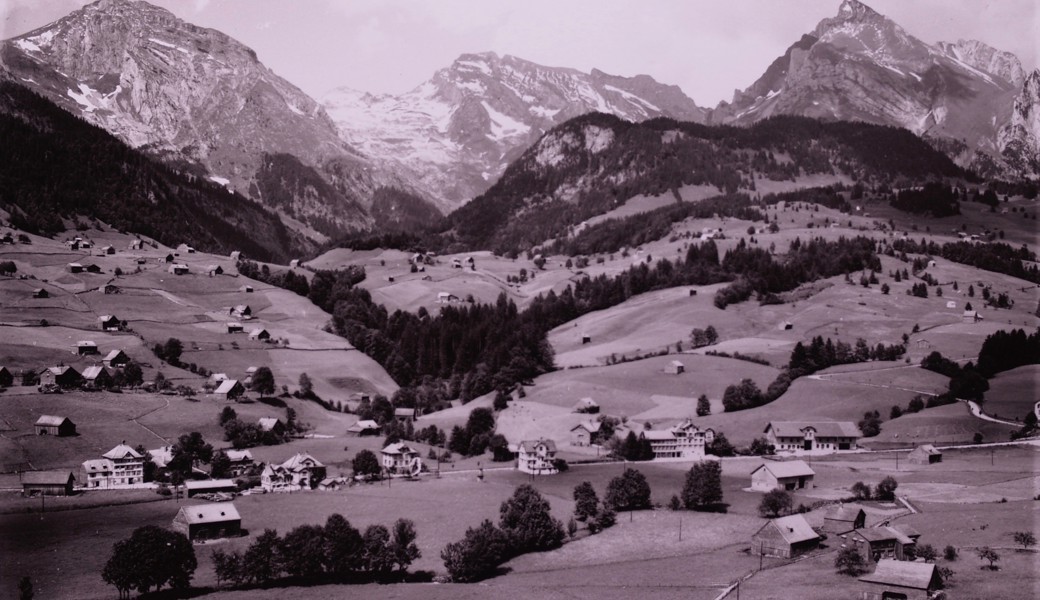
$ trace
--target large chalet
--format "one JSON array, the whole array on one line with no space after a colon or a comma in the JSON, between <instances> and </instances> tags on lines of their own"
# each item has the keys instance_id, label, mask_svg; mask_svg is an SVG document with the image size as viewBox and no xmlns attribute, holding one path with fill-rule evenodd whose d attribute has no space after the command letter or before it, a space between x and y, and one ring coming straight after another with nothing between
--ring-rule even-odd
<instances>
[{"instance_id":1,"label":"large chalet","mask_svg":"<svg viewBox=\"0 0 1040 600\"><path fill-rule=\"evenodd\" d=\"M773 421L768 424L764 431L769 443L774 446L777 452L831 452L856 450L858 441L862 437L862 433L854 423L842 421L815 421L811 422Z\"/></svg>"},{"instance_id":2,"label":"large chalet","mask_svg":"<svg viewBox=\"0 0 1040 600\"><path fill-rule=\"evenodd\" d=\"M706 446L714 441L715 434L714 430L709 428L702 430L691 421L687 420L669 429L663 430L646 430L640 436L649 441L654 454L654 459L677 459L690 460L703 459L706 452Z\"/></svg>"}]
</instances>

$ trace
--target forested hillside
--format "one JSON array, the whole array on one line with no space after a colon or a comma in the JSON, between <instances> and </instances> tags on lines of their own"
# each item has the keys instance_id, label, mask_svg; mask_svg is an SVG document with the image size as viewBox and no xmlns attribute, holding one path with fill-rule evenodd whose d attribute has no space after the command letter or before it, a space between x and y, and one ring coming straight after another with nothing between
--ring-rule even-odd
<instances>
[{"instance_id":1,"label":"forested hillside","mask_svg":"<svg viewBox=\"0 0 1040 600\"><path fill-rule=\"evenodd\" d=\"M62 218L81 216L100 219L119 229L149 236L170 246L186 242L201 250L224 254L236 249L263 260L285 260L288 256L307 249L302 242L296 241L275 214L216 184L176 172L133 149L99 127L90 125L16 83L1 81L0 92L0 206L11 213L12 225L30 232L51 235L65 230Z\"/></svg>"},{"instance_id":2,"label":"forested hillside","mask_svg":"<svg viewBox=\"0 0 1040 600\"><path fill-rule=\"evenodd\" d=\"M687 185L711 185L728 194L756 191L756 180L794 180L801 175L838 174L872 185L890 184L902 178L910 181L967 175L946 157L906 130L852 122L825 122L799 117L775 117L746 128L701 125L660 119L634 124L605 114L583 115L551 130L514 162L495 186L449 216L447 237L467 248L491 249L502 252L524 250L565 234L572 225L609 210L639 194L660 195Z\"/></svg>"}]
</instances>

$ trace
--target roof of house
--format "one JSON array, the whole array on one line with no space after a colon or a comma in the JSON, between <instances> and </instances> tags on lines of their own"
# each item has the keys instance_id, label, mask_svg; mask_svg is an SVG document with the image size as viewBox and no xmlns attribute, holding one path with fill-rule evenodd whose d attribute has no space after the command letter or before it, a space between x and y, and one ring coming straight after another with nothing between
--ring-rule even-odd
<instances>
[{"instance_id":1,"label":"roof of house","mask_svg":"<svg viewBox=\"0 0 1040 600\"><path fill-rule=\"evenodd\" d=\"M675 435L671 430L646 430L641 433L645 439L653 441L656 440L667 440L674 439Z\"/></svg>"},{"instance_id":2,"label":"roof of house","mask_svg":"<svg viewBox=\"0 0 1040 600\"><path fill-rule=\"evenodd\" d=\"M97 346L96 342L87 340L81 340L83 341L78 341L76 344L77 347L95 347Z\"/></svg>"},{"instance_id":3,"label":"roof of house","mask_svg":"<svg viewBox=\"0 0 1040 600\"><path fill-rule=\"evenodd\" d=\"M228 328L239 328L239 329L243 328L243 324L236 322L227 322L226 324Z\"/></svg>"},{"instance_id":4,"label":"roof of house","mask_svg":"<svg viewBox=\"0 0 1040 600\"><path fill-rule=\"evenodd\" d=\"M672 360L669 364L672 366L677 367L684 367L684 363L680 361L676 360Z\"/></svg>"},{"instance_id":5,"label":"roof of house","mask_svg":"<svg viewBox=\"0 0 1040 600\"><path fill-rule=\"evenodd\" d=\"M313 467L323 467L323 464L308 453L298 453L287 460L280 465L281 467L292 470L296 470ZM309 462L313 464L306 464Z\"/></svg>"},{"instance_id":6,"label":"roof of house","mask_svg":"<svg viewBox=\"0 0 1040 600\"><path fill-rule=\"evenodd\" d=\"M587 398L583 398L576 403L576 406L582 406L591 407L598 406L598 403L590 397L585 397Z\"/></svg>"},{"instance_id":7,"label":"roof of house","mask_svg":"<svg viewBox=\"0 0 1040 600\"><path fill-rule=\"evenodd\" d=\"M94 380L104 372L107 374L107 370L104 366L96 365L86 367L83 371L82 375L85 379L90 380Z\"/></svg>"},{"instance_id":8,"label":"roof of house","mask_svg":"<svg viewBox=\"0 0 1040 600\"><path fill-rule=\"evenodd\" d=\"M71 370L74 373L78 374L80 373L70 366L64 365L49 367L45 370L56 376L62 375Z\"/></svg>"},{"instance_id":9,"label":"roof of house","mask_svg":"<svg viewBox=\"0 0 1040 600\"><path fill-rule=\"evenodd\" d=\"M854 530L850 535L857 535L867 541L872 542L895 540L903 544L912 544L913 540L899 531L891 527L872 527L870 528L863 528Z\"/></svg>"},{"instance_id":10,"label":"roof of house","mask_svg":"<svg viewBox=\"0 0 1040 600\"><path fill-rule=\"evenodd\" d=\"M113 315L102 315L98 317L98 321L102 322L106 322L113 319L117 319L118 318Z\"/></svg>"},{"instance_id":11,"label":"roof of house","mask_svg":"<svg viewBox=\"0 0 1040 600\"><path fill-rule=\"evenodd\" d=\"M236 386L240 386L239 381L232 379L227 379L222 381L216 389L214 393L221 394L225 394L231 392Z\"/></svg>"},{"instance_id":12,"label":"roof of house","mask_svg":"<svg viewBox=\"0 0 1040 600\"><path fill-rule=\"evenodd\" d=\"M521 442L518 447L521 450L525 452L535 452L539 445L545 445L545 446L549 452L556 452L556 447L555 442L552 440L539 439L541 440L526 440Z\"/></svg>"},{"instance_id":13,"label":"roof of house","mask_svg":"<svg viewBox=\"0 0 1040 600\"><path fill-rule=\"evenodd\" d=\"M250 337L258 337L264 334L271 335L266 329L262 328L253 328L250 333Z\"/></svg>"},{"instance_id":14,"label":"roof of house","mask_svg":"<svg viewBox=\"0 0 1040 600\"><path fill-rule=\"evenodd\" d=\"M413 417L415 414L415 408L395 408L394 413L395 417Z\"/></svg>"},{"instance_id":15,"label":"roof of house","mask_svg":"<svg viewBox=\"0 0 1040 600\"><path fill-rule=\"evenodd\" d=\"M221 489L231 487L238 487L234 480L230 479L214 479L212 480L196 480L186 481L184 484L187 490L192 490Z\"/></svg>"},{"instance_id":16,"label":"roof of house","mask_svg":"<svg viewBox=\"0 0 1040 600\"><path fill-rule=\"evenodd\" d=\"M85 471L111 471L113 466L111 461L107 459L90 459L81 463Z\"/></svg>"},{"instance_id":17,"label":"roof of house","mask_svg":"<svg viewBox=\"0 0 1040 600\"><path fill-rule=\"evenodd\" d=\"M900 524L892 525L891 528L902 534L907 537L912 538L920 537L922 534L912 526L904 523L905 524Z\"/></svg>"},{"instance_id":18,"label":"roof of house","mask_svg":"<svg viewBox=\"0 0 1040 600\"><path fill-rule=\"evenodd\" d=\"M943 453L934 446L930 444L926 444L916 447L912 452L919 452L924 453L930 455L940 455Z\"/></svg>"},{"instance_id":19,"label":"roof of house","mask_svg":"<svg viewBox=\"0 0 1040 600\"><path fill-rule=\"evenodd\" d=\"M45 415L41 415L35 423L35 425L39 425L58 426L62 425L64 422L70 420L66 417L61 416Z\"/></svg>"},{"instance_id":20,"label":"roof of house","mask_svg":"<svg viewBox=\"0 0 1040 600\"><path fill-rule=\"evenodd\" d=\"M113 360L121 355L126 355L122 350L111 350L102 360L109 361Z\"/></svg>"},{"instance_id":21,"label":"roof of house","mask_svg":"<svg viewBox=\"0 0 1040 600\"><path fill-rule=\"evenodd\" d=\"M796 514L771 520L763 527L774 526L788 544L793 544L817 539L820 537L811 527L803 515Z\"/></svg>"},{"instance_id":22,"label":"roof of house","mask_svg":"<svg viewBox=\"0 0 1040 600\"><path fill-rule=\"evenodd\" d=\"M148 454L153 462L160 468L165 467L173 459L172 446L164 446L162 447L148 450Z\"/></svg>"},{"instance_id":23,"label":"roof of house","mask_svg":"<svg viewBox=\"0 0 1040 600\"><path fill-rule=\"evenodd\" d=\"M773 461L767 462L752 471L752 475L760 469L765 469L778 478L809 476L816 474L804 461L798 460L792 460L790 461Z\"/></svg>"},{"instance_id":24,"label":"roof of house","mask_svg":"<svg viewBox=\"0 0 1040 600\"><path fill-rule=\"evenodd\" d=\"M772 421L766 426L767 432L771 426L776 437L803 437L805 428L814 428L818 437L862 437L862 433L854 423L842 421Z\"/></svg>"},{"instance_id":25,"label":"roof of house","mask_svg":"<svg viewBox=\"0 0 1040 600\"><path fill-rule=\"evenodd\" d=\"M123 443L121 443L109 451L102 455L105 458L114 459L125 458L129 456L132 458L143 458L142 455L133 448Z\"/></svg>"},{"instance_id":26,"label":"roof of house","mask_svg":"<svg viewBox=\"0 0 1040 600\"><path fill-rule=\"evenodd\" d=\"M927 563L903 561L892 559L882 559L877 562L877 567L873 573L860 577L860 581L917 589L928 589L931 585L936 576L936 565Z\"/></svg>"},{"instance_id":27,"label":"roof of house","mask_svg":"<svg viewBox=\"0 0 1040 600\"><path fill-rule=\"evenodd\" d=\"M379 425L373 420L359 420L348 429L348 431L362 431L366 430L379 429Z\"/></svg>"},{"instance_id":28,"label":"roof of house","mask_svg":"<svg viewBox=\"0 0 1040 600\"><path fill-rule=\"evenodd\" d=\"M23 484L41 485L45 484L56 485L66 485L70 478L74 479L72 472L67 470L51 470L49 471L30 471L21 473L21 480Z\"/></svg>"},{"instance_id":29,"label":"roof of house","mask_svg":"<svg viewBox=\"0 0 1040 600\"><path fill-rule=\"evenodd\" d=\"M862 508L855 506L836 505L829 510L825 515L824 518L829 520L853 522L858 518L860 514L865 514Z\"/></svg>"},{"instance_id":30,"label":"roof of house","mask_svg":"<svg viewBox=\"0 0 1040 600\"><path fill-rule=\"evenodd\" d=\"M233 520L242 520L234 504L230 502L223 503L203 504L182 507L178 513L176 520L180 520L189 524L200 524L222 522Z\"/></svg>"},{"instance_id":31,"label":"roof of house","mask_svg":"<svg viewBox=\"0 0 1040 600\"><path fill-rule=\"evenodd\" d=\"M570 429L571 432L577 429L583 429L590 433L595 433L599 431L601 427L601 423L597 422L582 421Z\"/></svg>"},{"instance_id":32,"label":"roof of house","mask_svg":"<svg viewBox=\"0 0 1040 600\"><path fill-rule=\"evenodd\" d=\"M274 429L279 423L281 423L280 419L272 417L267 417L258 419L258 424L261 429L265 431L270 431Z\"/></svg>"},{"instance_id":33,"label":"roof of house","mask_svg":"<svg viewBox=\"0 0 1040 600\"><path fill-rule=\"evenodd\" d=\"M229 460L233 462L252 461L253 459L250 450L227 450L225 453Z\"/></svg>"},{"instance_id":34,"label":"roof of house","mask_svg":"<svg viewBox=\"0 0 1040 600\"><path fill-rule=\"evenodd\" d=\"M397 443L391 444L382 449L382 454L413 454L417 452L406 444L398 441Z\"/></svg>"}]
</instances>

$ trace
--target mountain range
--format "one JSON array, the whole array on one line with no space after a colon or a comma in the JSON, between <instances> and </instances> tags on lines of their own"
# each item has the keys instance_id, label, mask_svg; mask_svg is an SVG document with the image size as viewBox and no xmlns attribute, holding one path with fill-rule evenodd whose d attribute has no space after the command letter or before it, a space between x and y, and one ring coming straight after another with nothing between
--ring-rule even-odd
<instances>
[{"instance_id":1,"label":"mountain range","mask_svg":"<svg viewBox=\"0 0 1040 600\"><path fill-rule=\"evenodd\" d=\"M1009 178L1040 175L1040 70L1026 73L1016 56L975 41L927 44L860 2L844 0L834 18L825 19L777 58L754 83L714 109L700 107L679 89L643 75L628 77L544 66L496 53L465 54L412 90L394 97L338 88L316 101L263 65L251 49L219 31L195 26L140 0L99 0L57 21L2 43L0 75L24 86L182 172L226 186L276 211L293 231L318 242L348 232L427 222L436 211L448 214L489 189L516 160L555 127L588 112L607 113L634 123L659 118L686 122L746 126L780 114L831 120L857 120L906 128L982 175Z\"/></svg>"}]
</instances>

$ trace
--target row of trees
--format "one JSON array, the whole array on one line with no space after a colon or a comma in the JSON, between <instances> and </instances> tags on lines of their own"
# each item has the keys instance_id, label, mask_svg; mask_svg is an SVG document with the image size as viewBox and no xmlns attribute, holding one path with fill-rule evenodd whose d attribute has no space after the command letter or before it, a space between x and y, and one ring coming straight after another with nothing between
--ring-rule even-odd
<instances>
[{"instance_id":1,"label":"row of trees","mask_svg":"<svg viewBox=\"0 0 1040 600\"><path fill-rule=\"evenodd\" d=\"M911 239L893 241L891 247L895 252L920 254L930 256L939 256L951 261L990 271L1009 275L1035 283L1040 283L1040 267L1036 266L1036 254L1024 246L1016 248L1004 242L974 243L965 241L951 242L940 245L922 238L919 242Z\"/></svg>"},{"instance_id":2,"label":"row of trees","mask_svg":"<svg viewBox=\"0 0 1040 600\"><path fill-rule=\"evenodd\" d=\"M351 582L400 580L406 575L409 566L422 555L415 542L417 536L413 522L407 519L398 519L390 528L377 524L370 525L362 533L340 514L331 514L324 525L301 525L280 537L275 529L267 529L257 537L244 553L214 550L213 557L218 584L242 585L247 583L266 584L287 575L302 582L328 581Z\"/></svg>"}]
</instances>

